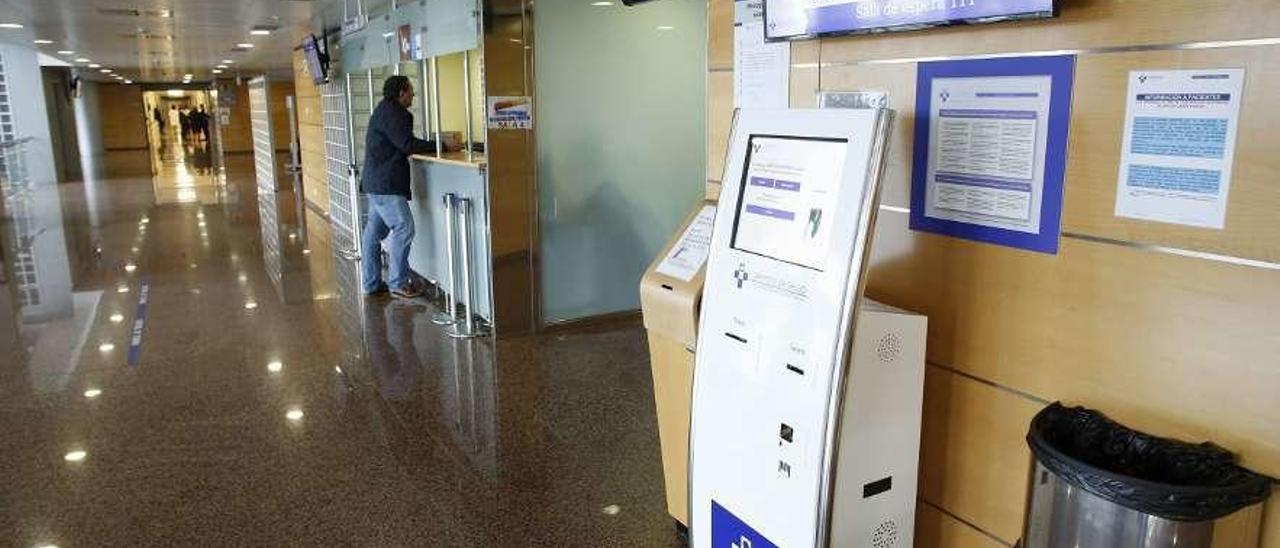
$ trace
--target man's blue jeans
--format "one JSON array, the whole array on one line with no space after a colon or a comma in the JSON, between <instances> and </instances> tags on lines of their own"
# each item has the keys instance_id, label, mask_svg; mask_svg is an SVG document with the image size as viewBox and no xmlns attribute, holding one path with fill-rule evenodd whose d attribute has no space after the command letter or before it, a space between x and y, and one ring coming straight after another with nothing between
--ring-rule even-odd
<instances>
[{"instance_id":1,"label":"man's blue jeans","mask_svg":"<svg viewBox=\"0 0 1280 548\"><path fill-rule=\"evenodd\" d=\"M362 287L365 294L379 289L382 284L381 276L382 266L382 243L385 238L389 257L387 286L393 290L406 289L409 283L408 255L415 232L415 226L406 198L398 195L387 195L367 194L368 218L362 237Z\"/></svg>"}]
</instances>

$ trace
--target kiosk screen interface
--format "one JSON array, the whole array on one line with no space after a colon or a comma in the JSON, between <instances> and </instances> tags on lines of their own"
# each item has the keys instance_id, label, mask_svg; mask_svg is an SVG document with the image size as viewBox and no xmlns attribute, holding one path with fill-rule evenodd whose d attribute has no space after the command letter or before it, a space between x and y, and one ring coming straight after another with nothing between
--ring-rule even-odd
<instances>
[{"instance_id":1,"label":"kiosk screen interface","mask_svg":"<svg viewBox=\"0 0 1280 548\"><path fill-rule=\"evenodd\" d=\"M833 216L840 213L834 210L840 188L847 146L847 140L753 135L750 140L732 242L735 249L822 271L830 243Z\"/></svg>"}]
</instances>

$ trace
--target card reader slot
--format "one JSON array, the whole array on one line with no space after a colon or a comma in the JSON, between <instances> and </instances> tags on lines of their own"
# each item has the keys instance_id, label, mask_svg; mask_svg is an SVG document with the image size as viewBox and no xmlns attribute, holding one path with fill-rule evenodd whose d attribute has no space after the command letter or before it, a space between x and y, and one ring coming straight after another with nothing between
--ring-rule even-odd
<instances>
[{"instance_id":1,"label":"card reader slot","mask_svg":"<svg viewBox=\"0 0 1280 548\"><path fill-rule=\"evenodd\" d=\"M747 344L747 339L741 336L735 334L731 332L726 332L725 335L730 338L741 343Z\"/></svg>"},{"instance_id":2,"label":"card reader slot","mask_svg":"<svg viewBox=\"0 0 1280 548\"><path fill-rule=\"evenodd\" d=\"M863 485L863 493L864 499L892 490L892 476Z\"/></svg>"}]
</instances>

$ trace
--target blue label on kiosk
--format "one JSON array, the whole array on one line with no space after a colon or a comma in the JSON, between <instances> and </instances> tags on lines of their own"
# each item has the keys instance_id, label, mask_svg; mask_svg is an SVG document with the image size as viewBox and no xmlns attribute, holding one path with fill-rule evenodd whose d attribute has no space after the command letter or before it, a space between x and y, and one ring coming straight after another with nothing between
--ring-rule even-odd
<instances>
[{"instance_id":1,"label":"blue label on kiosk","mask_svg":"<svg viewBox=\"0 0 1280 548\"><path fill-rule=\"evenodd\" d=\"M779 548L775 544L756 531L729 511L714 501L712 501L712 548Z\"/></svg>"}]
</instances>

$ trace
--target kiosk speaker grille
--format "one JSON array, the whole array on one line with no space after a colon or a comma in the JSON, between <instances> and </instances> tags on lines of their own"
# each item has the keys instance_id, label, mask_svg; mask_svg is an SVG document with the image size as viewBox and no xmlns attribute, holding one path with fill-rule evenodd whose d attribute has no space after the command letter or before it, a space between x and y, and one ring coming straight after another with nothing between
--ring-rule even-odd
<instances>
[{"instance_id":1,"label":"kiosk speaker grille","mask_svg":"<svg viewBox=\"0 0 1280 548\"><path fill-rule=\"evenodd\" d=\"M876 354L883 362L890 363L896 361L902 352L902 342L900 336L896 333L890 333L881 337L876 348Z\"/></svg>"},{"instance_id":2,"label":"kiosk speaker grille","mask_svg":"<svg viewBox=\"0 0 1280 548\"><path fill-rule=\"evenodd\" d=\"M899 541L899 532L896 522L890 520L881 523L873 532L871 542L872 548L894 548L898 547Z\"/></svg>"}]
</instances>

